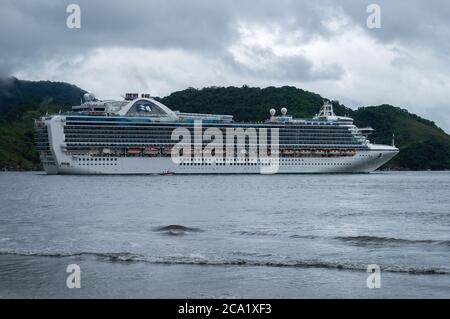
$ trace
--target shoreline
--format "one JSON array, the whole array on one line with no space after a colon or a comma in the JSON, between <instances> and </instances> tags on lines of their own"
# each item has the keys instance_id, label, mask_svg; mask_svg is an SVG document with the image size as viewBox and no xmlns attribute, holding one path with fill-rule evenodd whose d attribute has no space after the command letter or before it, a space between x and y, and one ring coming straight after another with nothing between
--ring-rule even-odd
<instances>
[{"instance_id":1,"label":"shoreline","mask_svg":"<svg viewBox=\"0 0 450 319\"><path fill-rule=\"evenodd\" d=\"M4 166L0 167L0 172L45 172L41 165L36 166L31 168L16 166ZM430 172L436 172L443 171L441 172L450 171L450 169L424 169L418 170L403 168L388 168L384 169L379 169L374 172Z\"/></svg>"},{"instance_id":2,"label":"shoreline","mask_svg":"<svg viewBox=\"0 0 450 319\"><path fill-rule=\"evenodd\" d=\"M0 166L0 171L3 172L23 172L36 171L40 171L44 172L44 170L42 166L41 165L37 165L30 168L31 167L24 167L17 165L10 165L6 166Z\"/></svg>"}]
</instances>

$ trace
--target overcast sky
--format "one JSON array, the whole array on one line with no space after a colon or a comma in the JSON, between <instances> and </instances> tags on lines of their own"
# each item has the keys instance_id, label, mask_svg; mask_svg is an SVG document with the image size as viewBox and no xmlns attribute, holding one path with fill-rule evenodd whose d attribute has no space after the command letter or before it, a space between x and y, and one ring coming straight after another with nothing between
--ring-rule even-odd
<instances>
[{"instance_id":1,"label":"overcast sky","mask_svg":"<svg viewBox=\"0 0 450 319\"><path fill-rule=\"evenodd\" d=\"M116 98L128 91L149 91L154 95L161 96L189 87L248 85L261 87L291 85L318 93L325 97L338 100L350 107L387 103L402 107L432 120L450 133L450 2L442 0L406 0L372 1L358 0L272 1L258 0L250 1L238 0L120 1L0 0L0 76L13 75L21 79L65 81L75 84L101 98ZM79 4L81 11L81 29L68 29L66 7L71 3ZM381 11L381 29L367 28L367 6L372 3L380 4Z\"/></svg>"}]
</instances>

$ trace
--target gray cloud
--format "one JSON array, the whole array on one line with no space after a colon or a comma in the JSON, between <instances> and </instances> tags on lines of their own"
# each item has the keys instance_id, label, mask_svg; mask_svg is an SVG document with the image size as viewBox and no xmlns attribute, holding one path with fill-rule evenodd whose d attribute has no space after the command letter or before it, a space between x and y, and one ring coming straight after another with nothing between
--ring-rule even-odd
<instances>
[{"instance_id":1,"label":"gray cloud","mask_svg":"<svg viewBox=\"0 0 450 319\"><path fill-rule=\"evenodd\" d=\"M22 75L32 79L45 79L71 81L89 90L94 89L106 95L126 84L144 89L154 89L161 94L189 86L216 85L296 85L342 101L354 101L353 106L361 104L392 103L429 117L450 131L450 118L439 116L450 97L448 92L450 76L450 43L447 39L450 31L450 3L438 0L423 1L417 0L376 0L381 7L382 29L366 29L367 7L374 0L327 0L311 1L281 0L241 1L235 0L213 1L204 0L176 1L151 0L119 1L101 1L3 0L0 5L0 75ZM66 28L66 5L75 2L80 5L82 12L81 30L73 30Z\"/></svg>"},{"instance_id":2,"label":"gray cloud","mask_svg":"<svg viewBox=\"0 0 450 319\"><path fill-rule=\"evenodd\" d=\"M325 32L321 24L319 8L308 4L289 0L248 2L234 0L216 2L204 0L178 1L151 1L142 0L125 2L116 0L110 1L91 1L87 0L75 1L80 5L82 12L82 27L78 31L66 28L66 6L74 1L42 1L6 0L1 3L0 20L0 44L3 50L1 54L9 57L2 60L2 64L10 63L14 66L29 59L46 59L50 55L54 56L83 53L97 47L120 46L142 47L166 49L171 48L182 48L186 50L200 51L204 53L223 54L223 49L233 42L237 36L235 26L236 22L242 20L263 23L276 22L293 30L300 27L312 36L316 32Z\"/></svg>"},{"instance_id":3,"label":"gray cloud","mask_svg":"<svg viewBox=\"0 0 450 319\"><path fill-rule=\"evenodd\" d=\"M292 30L301 29L310 37L320 34L325 36L331 34L321 23L324 17L331 12L342 10L357 24L364 28L367 16L366 8L373 0L352 1L348 0L321 0L314 3L307 1L240 1L234 0L215 2L205 0L173 1L138 0L125 2L116 0L110 1L93 1L85 0L75 1L82 8L82 27L79 31L66 28L65 22L67 17L66 6L73 1L56 1L42 0L33 2L21 0L5 0L1 2L0 21L0 39L2 64L10 63L15 65L23 59L36 58L46 58L50 55L83 53L92 48L111 46L126 46L160 48L182 48L188 50L219 53L236 39L235 22L242 20L266 24L275 22ZM450 3L438 0L424 2L419 0L399 0L395 1L379 0L382 11L382 28L371 32L371 36L385 42L399 41L409 43L426 44L440 52L450 49L450 43L447 39L449 29Z\"/></svg>"},{"instance_id":4,"label":"gray cloud","mask_svg":"<svg viewBox=\"0 0 450 319\"><path fill-rule=\"evenodd\" d=\"M367 15L365 10L368 4L375 3L380 5L382 16L382 28L372 33L373 36L385 42L400 41L406 43L414 42L420 45L440 45L438 48L440 52L444 47L448 51L450 44L446 41L450 25L448 19L450 15L450 3L445 1L435 0L422 1L420 0L398 0L394 1L384 0L375 1L371 0L352 1L348 0L341 0L340 2L348 14L353 17L354 21L364 26L366 22Z\"/></svg>"}]
</instances>

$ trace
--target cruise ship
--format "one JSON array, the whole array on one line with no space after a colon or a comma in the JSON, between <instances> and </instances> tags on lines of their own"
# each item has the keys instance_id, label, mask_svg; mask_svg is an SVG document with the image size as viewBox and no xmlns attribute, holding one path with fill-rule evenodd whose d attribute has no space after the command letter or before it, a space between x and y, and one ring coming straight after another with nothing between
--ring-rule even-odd
<instances>
[{"instance_id":1,"label":"cruise ship","mask_svg":"<svg viewBox=\"0 0 450 319\"><path fill-rule=\"evenodd\" d=\"M392 159L400 151L393 145L372 144L367 137L373 130L369 128L359 128L354 125L352 118L334 115L332 104L325 100L317 115L310 119L299 119L289 116L286 108L268 110L268 119L263 122L235 122L231 115L187 113L172 110L147 94L127 93L122 100L99 100L89 93L85 93L80 105L73 106L71 112L44 116L35 120L35 140L42 164L47 174L226 174L295 173L370 173ZM238 134L244 134L242 139Z\"/></svg>"}]
</instances>

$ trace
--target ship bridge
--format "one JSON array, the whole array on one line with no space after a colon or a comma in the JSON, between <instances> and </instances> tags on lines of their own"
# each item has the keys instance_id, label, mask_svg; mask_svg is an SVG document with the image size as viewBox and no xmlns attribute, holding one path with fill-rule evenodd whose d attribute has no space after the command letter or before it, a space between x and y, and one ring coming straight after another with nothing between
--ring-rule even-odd
<instances>
[{"instance_id":1,"label":"ship bridge","mask_svg":"<svg viewBox=\"0 0 450 319\"><path fill-rule=\"evenodd\" d=\"M344 124L351 124L353 123L353 119L349 117L339 116L335 115L332 104L328 101L324 101L324 103L319 112L313 119L331 121L339 122Z\"/></svg>"}]
</instances>

